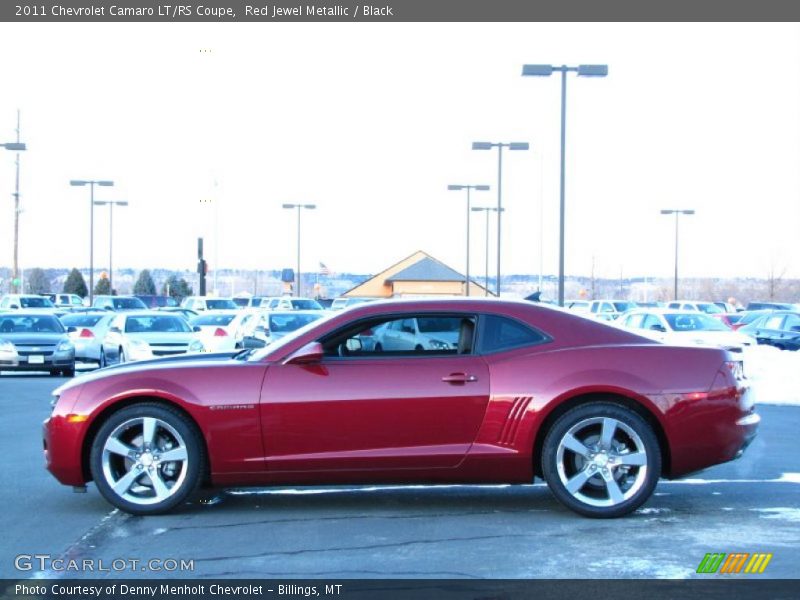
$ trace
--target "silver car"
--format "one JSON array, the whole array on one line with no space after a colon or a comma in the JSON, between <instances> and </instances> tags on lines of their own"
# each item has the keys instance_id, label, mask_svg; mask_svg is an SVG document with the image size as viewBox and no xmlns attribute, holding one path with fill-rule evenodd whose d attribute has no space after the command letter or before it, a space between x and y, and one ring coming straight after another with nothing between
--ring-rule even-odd
<instances>
[{"instance_id":1,"label":"silver car","mask_svg":"<svg viewBox=\"0 0 800 600\"><path fill-rule=\"evenodd\" d=\"M102 342L108 332L111 322L117 315L107 312L96 312L92 313L75 313L63 315L60 319L65 327L75 329L68 333L75 349L75 360L79 363L94 363L101 364L101 352Z\"/></svg>"},{"instance_id":2,"label":"silver car","mask_svg":"<svg viewBox=\"0 0 800 600\"><path fill-rule=\"evenodd\" d=\"M74 375L75 367L74 348L68 337L66 329L54 315L37 312L19 311L0 314L0 371L9 370L34 371L49 371L51 375L63 374L70 377Z\"/></svg>"},{"instance_id":3,"label":"silver car","mask_svg":"<svg viewBox=\"0 0 800 600\"><path fill-rule=\"evenodd\" d=\"M203 344L183 317L161 311L118 313L114 317L102 344L100 359L101 367L108 364L151 359L190 352L203 352Z\"/></svg>"}]
</instances>

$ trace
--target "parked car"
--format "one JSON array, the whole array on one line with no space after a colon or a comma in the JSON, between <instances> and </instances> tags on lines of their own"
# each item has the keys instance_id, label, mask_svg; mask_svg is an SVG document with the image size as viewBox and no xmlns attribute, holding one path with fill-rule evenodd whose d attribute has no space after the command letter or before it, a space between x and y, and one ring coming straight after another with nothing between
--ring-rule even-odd
<instances>
[{"instance_id":1,"label":"parked car","mask_svg":"<svg viewBox=\"0 0 800 600\"><path fill-rule=\"evenodd\" d=\"M711 302L689 301L674 301L667 304L668 309L673 310L696 311L711 315L721 314L725 312L722 308L715 303Z\"/></svg>"},{"instance_id":2,"label":"parked car","mask_svg":"<svg viewBox=\"0 0 800 600\"><path fill-rule=\"evenodd\" d=\"M570 310L581 313L590 313L590 301L584 300L565 300L564 307Z\"/></svg>"},{"instance_id":3,"label":"parked car","mask_svg":"<svg viewBox=\"0 0 800 600\"><path fill-rule=\"evenodd\" d=\"M617 318L623 313L636 307L636 303L629 301L603 300L594 300L590 302L589 310L590 316L603 320L611 321Z\"/></svg>"},{"instance_id":4,"label":"parked car","mask_svg":"<svg viewBox=\"0 0 800 600\"><path fill-rule=\"evenodd\" d=\"M143 302L138 298L134 296L119 296L102 295L93 297L92 308L102 310L115 311L146 310L147 308Z\"/></svg>"},{"instance_id":5,"label":"parked car","mask_svg":"<svg viewBox=\"0 0 800 600\"><path fill-rule=\"evenodd\" d=\"M761 316L775 312L771 309L764 310L744 311L737 313L740 317L737 321L733 322L732 327L734 330L738 330L760 318Z\"/></svg>"},{"instance_id":6,"label":"parked car","mask_svg":"<svg viewBox=\"0 0 800 600\"><path fill-rule=\"evenodd\" d=\"M54 312L56 308L49 298L43 296L30 294L5 294L0 301L0 311L21 310L31 311L32 310L39 311Z\"/></svg>"},{"instance_id":7,"label":"parked car","mask_svg":"<svg viewBox=\"0 0 800 600\"><path fill-rule=\"evenodd\" d=\"M390 352L427 351L431 350L442 351L454 350L458 341L459 331L459 323L453 319L428 316L394 320L383 325L374 332L375 341L374 348L376 352Z\"/></svg>"},{"instance_id":8,"label":"parked car","mask_svg":"<svg viewBox=\"0 0 800 600\"><path fill-rule=\"evenodd\" d=\"M379 298L361 297L340 297L335 299L334 299L330 305L330 310L340 310L368 302L379 300Z\"/></svg>"},{"instance_id":9,"label":"parked car","mask_svg":"<svg viewBox=\"0 0 800 600\"><path fill-rule=\"evenodd\" d=\"M202 296L190 296L183 300L180 307L190 309L196 312L200 312L208 310L236 310L239 308L231 298L225 298Z\"/></svg>"},{"instance_id":10,"label":"parked car","mask_svg":"<svg viewBox=\"0 0 800 600\"><path fill-rule=\"evenodd\" d=\"M107 311L98 311L90 313L68 313L60 317L61 323L70 330L69 337L74 347L76 363L97 363L98 366L102 366L101 355L102 342L109 329L111 321L115 318L115 314Z\"/></svg>"},{"instance_id":11,"label":"parked car","mask_svg":"<svg viewBox=\"0 0 800 600\"><path fill-rule=\"evenodd\" d=\"M729 314L733 314L738 312L736 307L731 303L719 301L715 301L714 304L718 306L722 311L724 313Z\"/></svg>"},{"instance_id":12,"label":"parked car","mask_svg":"<svg viewBox=\"0 0 800 600\"><path fill-rule=\"evenodd\" d=\"M683 344L720 347L735 352L741 352L744 348L756 344L753 337L734 331L710 315L696 311L665 309L634 309L622 316L616 323L620 326L635 330L639 333L665 343L679 345Z\"/></svg>"},{"instance_id":13,"label":"parked car","mask_svg":"<svg viewBox=\"0 0 800 600\"><path fill-rule=\"evenodd\" d=\"M788 310L792 311L797 309L797 307L791 303L775 302L749 302L746 308L747 311L764 310Z\"/></svg>"},{"instance_id":14,"label":"parked car","mask_svg":"<svg viewBox=\"0 0 800 600\"><path fill-rule=\"evenodd\" d=\"M783 350L800 350L800 312L788 311L775 311L761 316L746 326L742 327L739 331L754 337L759 344L770 345Z\"/></svg>"},{"instance_id":15,"label":"parked car","mask_svg":"<svg viewBox=\"0 0 800 600\"><path fill-rule=\"evenodd\" d=\"M134 296L142 301L146 308L150 308L155 309L165 307L178 307L178 303L176 299L170 296L158 295L147 295L137 294Z\"/></svg>"},{"instance_id":16,"label":"parked car","mask_svg":"<svg viewBox=\"0 0 800 600\"><path fill-rule=\"evenodd\" d=\"M75 359L74 348L68 336L68 332L55 315L21 309L17 311L0 314L0 371L49 371L51 375L63 374L69 378L75 375Z\"/></svg>"},{"instance_id":17,"label":"parked car","mask_svg":"<svg viewBox=\"0 0 800 600\"><path fill-rule=\"evenodd\" d=\"M189 320L189 325L199 333L198 337L203 343L204 351L211 352L226 352L241 349L246 327L252 321L258 321L259 313L252 311L245 312L241 311L212 311L208 310Z\"/></svg>"},{"instance_id":18,"label":"parked car","mask_svg":"<svg viewBox=\"0 0 800 600\"><path fill-rule=\"evenodd\" d=\"M81 297L75 294L67 294L47 293L49 294L42 294L49 299L56 308L61 308L69 310L80 309L84 307L83 300Z\"/></svg>"},{"instance_id":19,"label":"parked car","mask_svg":"<svg viewBox=\"0 0 800 600\"><path fill-rule=\"evenodd\" d=\"M261 309L280 311L289 310L324 310L322 306L316 300L309 298L283 296L281 297L273 297L262 300Z\"/></svg>"},{"instance_id":20,"label":"parked car","mask_svg":"<svg viewBox=\"0 0 800 600\"><path fill-rule=\"evenodd\" d=\"M192 352L200 352L204 349L201 341L183 317L159 311L134 311L116 314L111 323L107 333L102 342L100 361L101 367L114 363L143 360Z\"/></svg>"},{"instance_id":21,"label":"parked car","mask_svg":"<svg viewBox=\"0 0 800 600\"><path fill-rule=\"evenodd\" d=\"M242 348L260 348L281 338L313 322L323 318L329 314L327 311L312 310L308 311L298 311L264 311L258 314L258 318L252 320L245 324L242 330L243 335Z\"/></svg>"},{"instance_id":22,"label":"parked car","mask_svg":"<svg viewBox=\"0 0 800 600\"><path fill-rule=\"evenodd\" d=\"M191 355L111 368L55 389L52 413L43 425L46 468L64 485L83 486L91 479L108 502L128 513L143 515L162 513L182 504L202 482L211 486L459 482L529 484L536 476L544 478L558 502L589 517L619 517L637 509L651 497L659 477L677 478L738 457L755 437L759 421L739 360L720 348L670 346L567 312L532 303L454 299L374 303L333 314L259 350L229 355ZM437 328L458 332L455 348L390 353L364 352L358 333L403 320L448 319Z\"/></svg>"}]
</instances>

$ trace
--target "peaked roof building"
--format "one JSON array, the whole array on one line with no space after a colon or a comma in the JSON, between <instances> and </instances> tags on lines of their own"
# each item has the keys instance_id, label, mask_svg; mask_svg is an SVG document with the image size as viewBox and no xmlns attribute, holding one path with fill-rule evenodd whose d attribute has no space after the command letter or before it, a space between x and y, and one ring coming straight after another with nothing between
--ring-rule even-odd
<instances>
[{"instance_id":1,"label":"peaked roof building","mask_svg":"<svg viewBox=\"0 0 800 600\"><path fill-rule=\"evenodd\" d=\"M366 297L381 298L421 296L465 295L465 276L426 253L422 251L418 251L343 294L347 297ZM495 295L471 280L469 290L471 296Z\"/></svg>"}]
</instances>

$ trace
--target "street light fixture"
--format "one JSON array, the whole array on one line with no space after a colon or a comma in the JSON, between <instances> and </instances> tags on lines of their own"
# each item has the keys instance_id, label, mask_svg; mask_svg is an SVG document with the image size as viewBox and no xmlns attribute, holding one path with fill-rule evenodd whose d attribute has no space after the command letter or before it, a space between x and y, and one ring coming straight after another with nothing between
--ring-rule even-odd
<instances>
[{"instance_id":1,"label":"street light fixture","mask_svg":"<svg viewBox=\"0 0 800 600\"><path fill-rule=\"evenodd\" d=\"M465 296L470 296L470 213L471 203L470 194L471 190L482 191L486 191L490 190L490 185L468 185L450 184L447 189L450 191L455 191L466 190L467 205L466 220L466 271L465 276L466 280L465 289Z\"/></svg>"},{"instance_id":2,"label":"street light fixture","mask_svg":"<svg viewBox=\"0 0 800 600\"><path fill-rule=\"evenodd\" d=\"M113 209L115 205L120 206L128 206L128 201L94 201L94 205L109 205L109 282L109 286L113 293L113 235Z\"/></svg>"},{"instance_id":3,"label":"street light fixture","mask_svg":"<svg viewBox=\"0 0 800 600\"><path fill-rule=\"evenodd\" d=\"M17 142L0 143L0 146L7 150L17 152L16 159L16 170L14 200L14 237L13 260L12 285L11 292L15 293L19 292L17 283L19 276L18 258L19 240L19 215L21 211L19 207L19 183L20 161L19 152L27 150L26 143ZM17 135L19 140L19 112L18 112Z\"/></svg>"},{"instance_id":4,"label":"street light fixture","mask_svg":"<svg viewBox=\"0 0 800 600\"><path fill-rule=\"evenodd\" d=\"M536 64L523 65L522 76L529 76L546 77L550 76L555 72L561 72L561 158L560 187L560 221L559 256L558 305L564 307L565 251L565 154L566 132L566 85L568 72L575 72L578 76L589 77L606 77L608 73L608 66L600 64L590 65L580 65L571 67L566 65L559 66Z\"/></svg>"},{"instance_id":5,"label":"street light fixture","mask_svg":"<svg viewBox=\"0 0 800 600\"><path fill-rule=\"evenodd\" d=\"M505 143L499 142L495 143L491 142L473 142L472 147L473 150L490 150L496 146L498 149L498 183L497 187L498 193L498 199L497 210L498 214L497 227L497 274L496 291L498 298L500 294L501 258L501 213L503 212L502 203L502 154L503 148L507 148L512 151L525 151L529 150L529 143L525 142L515 142Z\"/></svg>"},{"instance_id":6,"label":"street light fixture","mask_svg":"<svg viewBox=\"0 0 800 600\"><path fill-rule=\"evenodd\" d=\"M300 296L301 277L300 266L301 233L301 219L300 217L302 208L311 210L316 209L316 204L294 204L286 203L281 206L285 209L297 209L297 255L296 284L296 296Z\"/></svg>"},{"instance_id":7,"label":"street light fixture","mask_svg":"<svg viewBox=\"0 0 800 600\"><path fill-rule=\"evenodd\" d=\"M472 207L471 212L485 212L486 214L485 252L485 296L488 296L489 290L489 285L488 281L489 273L489 213L492 212L498 213L497 207ZM499 212L504 212L505 208L501 208Z\"/></svg>"},{"instance_id":8,"label":"street light fixture","mask_svg":"<svg viewBox=\"0 0 800 600\"><path fill-rule=\"evenodd\" d=\"M674 300L678 301L678 251L679 237L678 233L679 229L678 225L679 221L679 215L683 214L686 215L694 215L696 210L690 209L663 209L659 212L663 215L675 214L675 256L674 279Z\"/></svg>"},{"instance_id":9,"label":"street light fixture","mask_svg":"<svg viewBox=\"0 0 800 600\"><path fill-rule=\"evenodd\" d=\"M108 187L113 186L115 182L108 180L71 180L69 185L79 187L90 185L90 274L89 297L89 304L91 305L93 301L94 287L94 274L93 251L93 222L94 200L94 189L95 185L99 186Z\"/></svg>"}]
</instances>

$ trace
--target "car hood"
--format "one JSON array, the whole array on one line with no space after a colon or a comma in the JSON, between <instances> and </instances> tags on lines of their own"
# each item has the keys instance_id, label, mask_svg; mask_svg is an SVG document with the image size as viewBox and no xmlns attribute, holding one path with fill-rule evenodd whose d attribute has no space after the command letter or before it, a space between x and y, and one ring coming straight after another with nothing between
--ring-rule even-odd
<instances>
[{"instance_id":1,"label":"car hood","mask_svg":"<svg viewBox=\"0 0 800 600\"><path fill-rule=\"evenodd\" d=\"M57 345L60 341L68 339L67 333L51 333L0 333L0 340L7 341L16 344L28 344Z\"/></svg>"}]
</instances>

